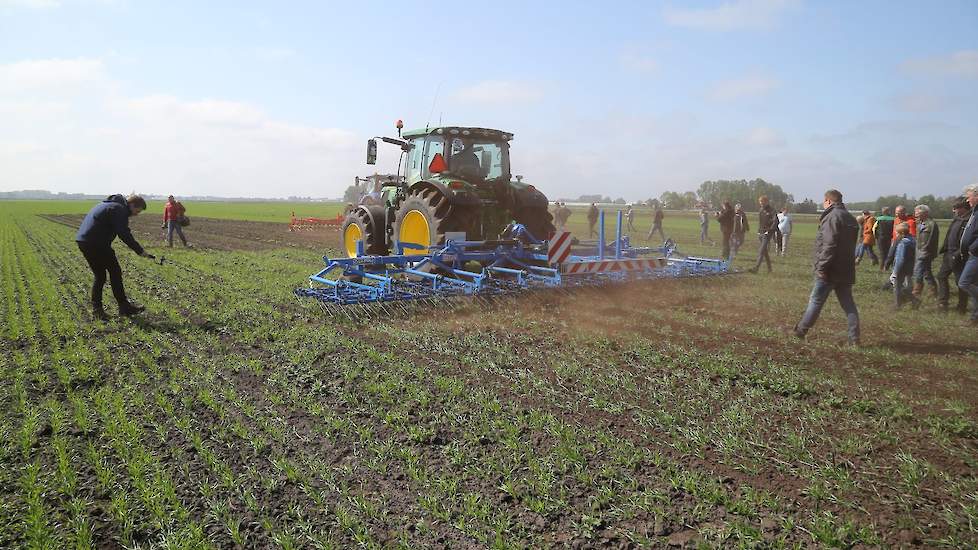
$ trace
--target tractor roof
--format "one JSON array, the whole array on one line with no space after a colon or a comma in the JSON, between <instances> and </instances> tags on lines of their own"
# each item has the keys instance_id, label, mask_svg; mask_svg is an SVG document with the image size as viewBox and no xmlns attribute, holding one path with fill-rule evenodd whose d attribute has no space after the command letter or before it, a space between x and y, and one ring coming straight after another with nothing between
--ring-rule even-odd
<instances>
[{"instance_id":1,"label":"tractor roof","mask_svg":"<svg viewBox=\"0 0 978 550\"><path fill-rule=\"evenodd\" d=\"M433 128L408 130L402 133L402 137L407 139L429 135L443 135L472 137L484 137L495 140L510 140L514 137L512 133L494 129L471 127L442 126Z\"/></svg>"}]
</instances>

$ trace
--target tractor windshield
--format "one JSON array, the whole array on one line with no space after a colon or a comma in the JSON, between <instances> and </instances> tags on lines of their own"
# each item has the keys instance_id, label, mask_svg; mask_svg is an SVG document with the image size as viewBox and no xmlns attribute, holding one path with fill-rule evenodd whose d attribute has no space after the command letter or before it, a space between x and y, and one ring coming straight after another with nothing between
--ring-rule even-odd
<instances>
[{"instance_id":1,"label":"tractor windshield","mask_svg":"<svg viewBox=\"0 0 978 550\"><path fill-rule=\"evenodd\" d=\"M462 177L473 177L485 180L492 180L500 178L509 178L510 172L508 143L476 138L467 138L457 137L452 139L448 167L451 172Z\"/></svg>"}]
</instances>

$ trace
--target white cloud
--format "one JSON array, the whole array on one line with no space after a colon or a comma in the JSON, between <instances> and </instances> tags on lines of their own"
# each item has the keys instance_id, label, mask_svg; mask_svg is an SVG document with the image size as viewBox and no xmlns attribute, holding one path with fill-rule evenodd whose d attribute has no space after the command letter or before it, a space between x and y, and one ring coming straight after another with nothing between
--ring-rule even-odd
<instances>
[{"instance_id":1,"label":"white cloud","mask_svg":"<svg viewBox=\"0 0 978 550\"><path fill-rule=\"evenodd\" d=\"M471 86L463 88L456 92L455 97L460 100L473 103L525 103L537 101L543 98L544 94L542 88L537 84L526 82L494 80L481 82Z\"/></svg>"},{"instance_id":2,"label":"white cloud","mask_svg":"<svg viewBox=\"0 0 978 550\"><path fill-rule=\"evenodd\" d=\"M952 106L958 103L958 99L939 94L928 92L918 92L893 96L889 102L897 109L901 111L913 113L933 113L947 110Z\"/></svg>"},{"instance_id":3,"label":"white cloud","mask_svg":"<svg viewBox=\"0 0 978 550\"><path fill-rule=\"evenodd\" d=\"M730 101L761 96L765 95L769 93L780 85L780 81L774 78L763 76L748 76L746 77L727 80L716 83L708 93L708 96L715 101Z\"/></svg>"},{"instance_id":4,"label":"white cloud","mask_svg":"<svg viewBox=\"0 0 978 550\"><path fill-rule=\"evenodd\" d=\"M42 90L59 93L65 92L67 88L98 81L104 78L104 66L100 59L78 58L76 59L48 59L23 61L0 66L0 93L28 93Z\"/></svg>"},{"instance_id":5,"label":"white cloud","mask_svg":"<svg viewBox=\"0 0 978 550\"><path fill-rule=\"evenodd\" d=\"M761 147L775 147L785 145L785 139L775 130L768 127L757 127L750 130L747 134L745 140L748 144Z\"/></svg>"},{"instance_id":6,"label":"white cloud","mask_svg":"<svg viewBox=\"0 0 978 550\"><path fill-rule=\"evenodd\" d=\"M0 7L12 7L34 9L46 9L60 7L61 3L59 0L0 0Z\"/></svg>"},{"instance_id":7,"label":"white cloud","mask_svg":"<svg viewBox=\"0 0 978 550\"><path fill-rule=\"evenodd\" d=\"M363 168L362 140L348 130L295 123L271 116L258 104L213 98L189 100L168 95L124 96L96 59L79 63L69 62L28 61L0 66L0 118L0 166L4 166L0 189L45 188L57 191L109 192L114 189L187 195L259 196L280 197L291 195L340 197L352 175ZM108 85L77 90L64 84L94 79ZM35 94L56 99L31 99ZM23 90L30 90L30 98L22 97Z\"/></svg>"},{"instance_id":8,"label":"white cloud","mask_svg":"<svg viewBox=\"0 0 978 550\"><path fill-rule=\"evenodd\" d=\"M633 53L626 53L621 56L620 61L623 67L629 70L640 73L650 73L654 72L658 69L659 65L658 61L651 57Z\"/></svg>"},{"instance_id":9,"label":"white cloud","mask_svg":"<svg viewBox=\"0 0 978 550\"><path fill-rule=\"evenodd\" d=\"M949 54L911 59L903 64L904 69L912 73L928 76L933 75L969 78L978 78L978 50L960 50Z\"/></svg>"},{"instance_id":10,"label":"white cloud","mask_svg":"<svg viewBox=\"0 0 978 550\"><path fill-rule=\"evenodd\" d=\"M711 8L665 8L663 15L666 22L672 25L697 29L723 31L749 29L767 29L775 27L790 10L799 4L799 0L733 0Z\"/></svg>"}]
</instances>

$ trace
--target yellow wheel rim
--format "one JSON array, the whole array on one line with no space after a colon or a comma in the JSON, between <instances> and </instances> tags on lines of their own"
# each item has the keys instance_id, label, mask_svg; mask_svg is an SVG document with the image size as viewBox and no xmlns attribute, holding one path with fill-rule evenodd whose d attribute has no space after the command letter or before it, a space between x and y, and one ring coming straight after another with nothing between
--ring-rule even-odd
<instances>
[{"instance_id":1,"label":"yellow wheel rim","mask_svg":"<svg viewBox=\"0 0 978 550\"><path fill-rule=\"evenodd\" d=\"M357 242L363 239L363 235L359 225L352 223L346 227L344 235L344 244L348 257L352 258L357 256Z\"/></svg>"},{"instance_id":2,"label":"yellow wheel rim","mask_svg":"<svg viewBox=\"0 0 978 550\"><path fill-rule=\"evenodd\" d=\"M427 252L427 247L431 246L431 234L428 221L422 213L416 210L410 210L404 217L401 222L398 238L401 243L411 243L418 244L426 248L425 250L409 249L405 249L405 254L418 254Z\"/></svg>"}]
</instances>

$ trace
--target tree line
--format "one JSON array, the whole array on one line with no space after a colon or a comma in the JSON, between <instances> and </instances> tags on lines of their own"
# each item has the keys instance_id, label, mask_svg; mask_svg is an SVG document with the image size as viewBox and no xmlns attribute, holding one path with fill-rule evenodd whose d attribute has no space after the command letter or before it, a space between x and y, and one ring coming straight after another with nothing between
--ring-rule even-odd
<instances>
[{"instance_id":1,"label":"tree line","mask_svg":"<svg viewBox=\"0 0 978 550\"><path fill-rule=\"evenodd\" d=\"M750 180L714 180L704 181L695 192L691 191L682 192L668 191L662 193L658 199L649 199L646 203L654 206L661 205L665 208L679 210L691 209L701 205L708 205L713 208L719 208L725 199L734 204L740 203L746 211L754 211L758 209L757 198L765 194L776 208L793 203L794 199L792 195L784 191L779 185L768 182L760 178ZM806 199L805 206L809 204L814 208L814 204L810 199Z\"/></svg>"}]
</instances>

